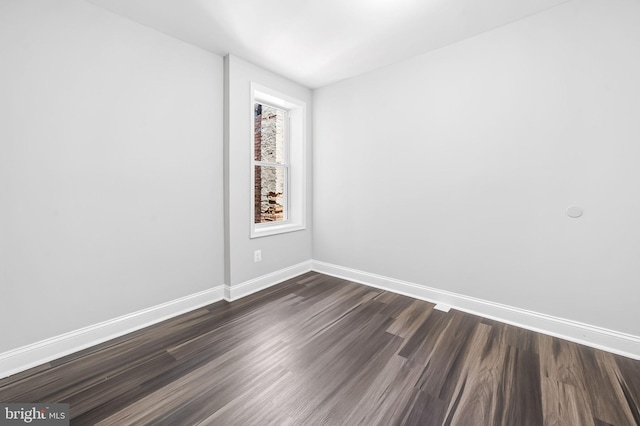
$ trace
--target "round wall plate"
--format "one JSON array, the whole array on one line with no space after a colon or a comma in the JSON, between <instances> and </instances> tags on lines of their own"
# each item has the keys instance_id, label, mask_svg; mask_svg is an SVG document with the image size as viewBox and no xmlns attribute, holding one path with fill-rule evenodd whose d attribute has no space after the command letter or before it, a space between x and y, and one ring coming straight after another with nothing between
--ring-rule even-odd
<instances>
[{"instance_id":1,"label":"round wall plate","mask_svg":"<svg viewBox=\"0 0 640 426\"><path fill-rule=\"evenodd\" d=\"M580 208L576 206L570 206L566 211L567 215L572 218L578 218L582 216L583 214L583 210Z\"/></svg>"}]
</instances>

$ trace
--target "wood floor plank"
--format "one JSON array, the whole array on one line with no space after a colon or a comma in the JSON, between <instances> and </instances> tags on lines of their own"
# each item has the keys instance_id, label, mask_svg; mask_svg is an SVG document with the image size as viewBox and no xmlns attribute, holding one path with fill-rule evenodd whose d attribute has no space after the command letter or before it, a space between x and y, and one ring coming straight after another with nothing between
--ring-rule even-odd
<instances>
[{"instance_id":1,"label":"wood floor plank","mask_svg":"<svg viewBox=\"0 0 640 426\"><path fill-rule=\"evenodd\" d=\"M543 425L548 426L577 425L591 426L595 426L592 410L590 408L589 402L585 397L584 392L580 389L572 385L556 380L545 377L541 378L542 405L544 414Z\"/></svg>"},{"instance_id":2,"label":"wood floor plank","mask_svg":"<svg viewBox=\"0 0 640 426\"><path fill-rule=\"evenodd\" d=\"M563 425L567 424L594 425L593 413L587 392L585 387L584 372L580 361L577 344L546 335L538 335L538 343L540 358L541 390L545 425Z\"/></svg>"},{"instance_id":3,"label":"wood floor plank","mask_svg":"<svg viewBox=\"0 0 640 426\"><path fill-rule=\"evenodd\" d=\"M408 404L413 392L417 380L418 366L397 355L393 355L388 362L376 375L374 380L360 398L357 409L352 410L349 415L344 418L344 424L365 425L385 425L392 424L395 419L399 417L404 407ZM389 389L397 389L397 392L390 392Z\"/></svg>"},{"instance_id":4,"label":"wood floor plank","mask_svg":"<svg viewBox=\"0 0 640 426\"><path fill-rule=\"evenodd\" d=\"M471 348L472 336L479 324L475 317L455 311L444 315L437 325L445 325L442 329L435 327L432 334L424 340L423 344L412 358L415 363L425 366L417 383L418 387L429 394L447 402L451 400L464 368L468 353Z\"/></svg>"},{"instance_id":5,"label":"wood floor plank","mask_svg":"<svg viewBox=\"0 0 640 426\"><path fill-rule=\"evenodd\" d=\"M478 323L473 335L468 343L463 370L457 380L458 385L451 398L446 417L445 424L457 425L480 424L495 424L500 415L497 405L501 388L501 368L504 364L506 352L504 347L496 345L490 346L488 352L486 349L489 342L490 332L492 327L484 324Z\"/></svg>"},{"instance_id":6,"label":"wood floor plank","mask_svg":"<svg viewBox=\"0 0 640 426\"><path fill-rule=\"evenodd\" d=\"M412 336L418 328L426 319L430 315L434 305L418 300L416 300L397 316L395 320L386 332L391 333L403 338L407 338Z\"/></svg>"},{"instance_id":7,"label":"wood floor plank","mask_svg":"<svg viewBox=\"0 0 640 426\"><path fill-rule=\"evenodd\" d=\"M529 425L533 426L543 424L543 419L539 361L536 353L509 346L506 355L502 375L501 392L498 396L498 412L502 412L500 423L505 425L518 424L524 426Z\"/></svg>"},{"instance_id":8,"label":"wood floor plank","mask_svg":"<svg viewBox=\"0 0 640 426\"><path fill-rule=\"evenodd\" d=\"M640 362L635 361L621 356L614 356L616 364L620 373L618 379L622 388L630 410L636 423L640 426L640 378Z\"/></svg>"},{"instance_id":9,"label":"wood floor plank","mask_svg":"<svg viewBox=\"0 0 640 426\"><path fill-rule=\"evenodd\" d=\"M393 424L398 425L438 425L443 424L442 419L445 413L446 405L442 400L435 398L431 395L426 393L418 388L414 388L412 397L406 405L404 410L399 417Z\"/></svg>"},{"instance_id":10,"label":"wood floor plank","mask_svg":"<svg viewBox=\"0 0 640 426\"><path fill-rule=\"evenodd\" d=\"M602 351L580 346L579 351L585 378L585 387L588 393L595 418L614 425L632 425L636 424L618 377L620 373L615 362L613 355Z\"/></svg>"},{"instance_id":11,"label":"wood floor plank","mask_svg":"<svg viewBox=\"0 0 640 426\"><path fill-rule=\"evenodd\" d=\"M323 345L324 339L311 342L305 349L311 352L301 353L306 361L303 368L296 368L298 380L282 393L276 397L276 401L289 406L289 410L299 418L307 418L322 406L327 404L334 406L337 402L333 397L356 379L366 365L372 362L378 352L384 352L384 348L388 345L400 346L399 338L384 332L392 320L387 317L373 315L365 325L342 335L341 340L332 340L331 345ZM318 356L309 356L317 353L321 354ZM307 394L304 398L296 397Z\"/></svg>"},{"instance_id":12,"label":"wood floor plank","mask_svg":"<svg viewBox=\"0 0 640 426\"><path fill-rule=\"evenodd\" d=\"M617 426L640 425L640 362L454 310L447 313L433 309L433 304L321 274L310 272L234 302L219 302L51 362L0 381L0 402L69 402L73 425L331 425L485 425L498 426L555 425Z\"/></svg>"},{"instance_id":13,"label":"wood floor plank","mask_svg":"<svg viewBox=\"0 0 640 426\"><path fill-rule=\"evenodd\" d=\"M295 423L294 419L273 403L269 395L278 392L280 388L291 376L291 372L283 371L283 375L274 381L269 383L265 383L266 386L258 386L249 389L239 397L229 403L197 424L206 425L221 425L244 424L250 425L255 424L274 425L291 424Z\"/></svg>"},{"instance_id":14,"label":"wood floor plank","mask_svg":"<svg viewBox=\"0 0 640 426\"><path fill-rule=\"evenodd\" d=\"M375 380L378 372L384 369L396 352L401 344L401 339L391 334L376 338L377 344L373 345L363 345L361 349L354 351L353 356L357 360L355 364L356 368L346 376L346 380L321 403L319 407L302 420L302 424L341 424L350 413L363 410L362 397Z\"/></svg>"}]
</instances>

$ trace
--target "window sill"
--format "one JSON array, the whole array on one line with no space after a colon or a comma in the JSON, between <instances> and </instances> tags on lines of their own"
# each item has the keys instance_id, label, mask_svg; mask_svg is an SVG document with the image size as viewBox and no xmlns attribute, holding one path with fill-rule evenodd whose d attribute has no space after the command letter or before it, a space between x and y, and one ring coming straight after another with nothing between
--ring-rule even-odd
<instances>
[{"instance_id":1,"label":"window sill","mask_svg":"<svg viewBox=\"0 0 640 426\"><path fill-rule=\"evenodd\" d=\"M250 239L257 238L268 236L275 235L297 231L306 229L305 225L297 223L286 223L288 224L271 225L263 226L255 227L257 226L252 227Z\"/></svg>"}]
</instances>

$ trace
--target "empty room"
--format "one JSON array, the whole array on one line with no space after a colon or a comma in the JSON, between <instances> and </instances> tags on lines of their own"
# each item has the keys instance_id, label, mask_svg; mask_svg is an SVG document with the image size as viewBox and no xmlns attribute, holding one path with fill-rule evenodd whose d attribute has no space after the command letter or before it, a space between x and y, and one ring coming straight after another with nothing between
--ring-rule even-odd
<instances>
[{"instance_id":1,"label":"empty room","mask_svg":"<svg viewBox=\"0 0 640 426\"><path fill-rule=\"evenodd\" d=\"M640 1L627 0L0 0L0 425L461 425L640 426Z\"/></svg>"}]
</instances>

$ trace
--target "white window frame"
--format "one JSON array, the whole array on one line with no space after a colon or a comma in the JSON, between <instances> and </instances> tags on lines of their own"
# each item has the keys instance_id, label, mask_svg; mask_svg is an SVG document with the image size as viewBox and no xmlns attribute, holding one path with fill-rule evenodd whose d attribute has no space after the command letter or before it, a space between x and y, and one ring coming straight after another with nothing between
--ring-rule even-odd
<instances>
[{"instance_id":1,"label":"white window frame","mask_svg":"<svg viewBox=\"0 0 640 426\"><path fill-rule=\"evenodd\" d=\"M302 230L306 228L306 103L255 83L251 83L251 155L251 175L250 239ZM284 220L276 222L255 223L255 166L270 166L275 164L255 160L254 121L254 108L256 103L267 105L285 112L285 156L284 163L276 166L285 168L284 203Z\"/></svg>"}]
</instances>

